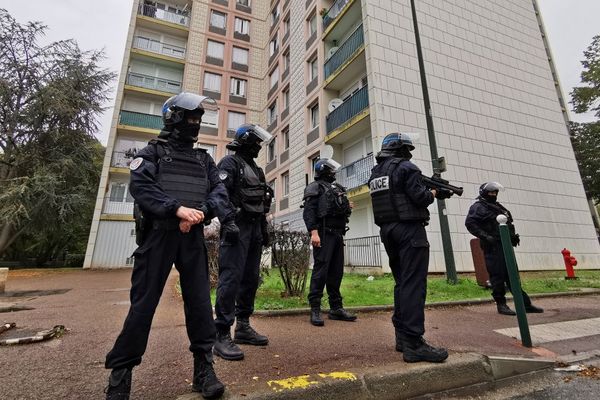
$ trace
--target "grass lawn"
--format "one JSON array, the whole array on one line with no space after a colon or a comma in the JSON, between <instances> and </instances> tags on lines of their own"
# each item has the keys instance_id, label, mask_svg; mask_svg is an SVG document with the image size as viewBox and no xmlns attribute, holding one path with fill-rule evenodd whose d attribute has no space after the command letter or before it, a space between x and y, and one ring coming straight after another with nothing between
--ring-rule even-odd
<instances>
[{"instance_id":1,"label":"grass lawn","mask_svg":"<svg viewBox=\"0 0 600 400\"><path fill-rule=\"evenodd\" d=\"M389 305L393 304L393 277L389 274L374 277L372 281L367 281L367 276L355 274L344 274L341 290L345 306ZM600 270L596 271L576 271L579 280L569 281L564 279L565 273L561 271L541 272L529 272L521 273L521 280L524 288L529 294L538 293L565 292L576 290L580 288L600 288ZM455 285L449 285L443 276L431 276L428 282L427 303L473 299L491 299L491 292L478 286L473 274L459 275L459 283ZM256 310L275 310L308 307L306 296L300 297L281 297L284 290L278 270L273 269L264 278L264 282L258 289L255 305ZM323 300L323 307L328 308L326 293ZM215 298L215 290L212 294L213 305Z\"/></svg>"}]
</instances>

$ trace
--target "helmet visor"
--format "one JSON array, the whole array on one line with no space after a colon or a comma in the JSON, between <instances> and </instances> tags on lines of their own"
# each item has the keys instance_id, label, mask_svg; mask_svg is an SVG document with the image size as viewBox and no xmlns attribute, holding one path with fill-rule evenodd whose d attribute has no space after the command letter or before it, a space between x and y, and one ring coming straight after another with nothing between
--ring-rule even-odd
<instances>
[{"instance_id":1,"label":"helmet visor","mask_svg":"<svg viewBox=\"0 0 600 400\"><path fill-rule=\"evenodd\" d=\"M486 183L485 183L481 190L484 192L494 192L503 191L506 189L500 183L496 182L488 182Z\"/></svg>"},{"instance_id":2,"label":"helmet visor","mask_svg":"<svg viewBox=\"0 0 600 400\"><path fill-rule=\"evenodd\" d=\"M218 108L215 100L206 96L203 96L191 93L180 93L176 98L173 105L190 111L202 107L205 112L211 111L216 112Z\"/></svg>"},{"instance_id":3,"label":"helmet visor","mask_svg":"<svg viewBox=\"0 0 600 400\"><path fill-rule=\"evenodd\" d=\"M260 141L267 142L271 140L273 136L270 133L260 126L255 124L253 127L253 131Z\"/></svg>"},{"instance_id":4,"label":"helmet visor","mask_svg":"<svg viewBox=\"0 0 600 400\"><path fill-rule=\"evenodd\" d=\"M322 161L325 166L329 167L332 171L336 172L341 166L339 163L332 159L323 159Z\"/></svg>"}]
</instances>

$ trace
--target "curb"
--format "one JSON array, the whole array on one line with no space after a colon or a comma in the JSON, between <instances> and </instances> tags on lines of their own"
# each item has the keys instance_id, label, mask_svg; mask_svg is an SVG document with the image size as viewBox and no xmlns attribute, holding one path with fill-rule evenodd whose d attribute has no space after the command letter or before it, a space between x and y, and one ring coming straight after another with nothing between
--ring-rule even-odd
<instances>
[{"instance_id":1,"label":"curb","mask_svg":"<svg viewBox=\"0 0 600 400\"><path fill-rule=\"evenodd\" d=\"M494 299L471 299L469 300L452 301L442 302L426 303L425 308L431 308L456 307L484 304L490 304L494 303ZM600 289L584 289L579 291L548 293L530 294L529 298L544 298L567 297L572 297L592 295L596 295L600 294ZM310 308L295 308L283 310L257 310L252 314L256 316L275 317L280 316L307 315L310 313ZM347 310L354 312L366 312L393 311L394 305L376 305L374 306L343 307ZM322 309L322 311L327 312L327 309ZM513 297L507 296L508 300Z\"/></svg>"},{"instance_id":2,"label":"curb","mask_svg":"<svg viewBox=\"0 0 600 400\"><path fill-rule=\"evenodd\" d=\"M343 373L351 378L341 379L332 378L333 374L314 375L302 377L304 381L310 383L304 388L282 388L264 389L254 392L241 395L237 395L226 392L222 399L229 400L240 400L244 399L261 400L299 400L303 399L320 400L355 400L372 398L377 399L403 399L494 381L490 360L485 356L473 353L453 353L445 363L437 364L424 363L410 364L402 362L397 362L383 366L365 369L355 374ZM177 400L194 400L202 398L200 394L192 393L177 397ZM276 386L269 382L270 387Z\"/></svg>"}]
</instances>

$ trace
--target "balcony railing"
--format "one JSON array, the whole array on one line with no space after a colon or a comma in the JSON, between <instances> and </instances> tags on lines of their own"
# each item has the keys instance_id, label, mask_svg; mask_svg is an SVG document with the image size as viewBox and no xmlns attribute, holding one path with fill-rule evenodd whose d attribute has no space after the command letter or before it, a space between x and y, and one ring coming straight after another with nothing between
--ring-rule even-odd
<instances>
[{"instance_id":1,"label":"balcony railing","mask_svg":"<svg viewBox=\"0 0 600 400\"><path fill-rule=\"evenodd\" d=\"M154 6L146 4L139 4L138 10L138 14L149 17L180 25L185 26L189 26L189 16L165 10L161 10Z\"/></svg>"},{"instance_id":2,"label":"balcony railing","mask_svg":"<svg viewBox=\"0 0 600 400\"><path fill-rule=\"evenodd\" d=\"M169 44L161 42L157 40L148 38L141 36L134 36L133 46L134 48L168 56L176 58L184 59L186 50L184 47Z\"/></svg>"},{"instance_id":3,"label":"balcony railing","mask_svg":"<svg viewBox=\"0 0 600 400\"><path fill-rule=\"evenodd\" d=\"M330 113L326 118L327 134L330 133L358 114L369 106L368 91L368 86L364 86Z\"/></svg>"},{"instance_id":4,"label":"balcony railing","mask_svg":"<svg viewBox=\"0 0 600 400\"><path fill-rule=\"evenodd\" d=\"M362 23L351 35L338 49L325 63L324 69L325 71L325 80L327 78L341 67L345 62L351 58L364 43L364 36L362 27Z\"/></svg>"},{"instance_id":5,"label":"balcony railing","mask_svg":"<svg viewBox=\"0 0 600 400\"><path fill-rule=\"evenodd\" d=\"M182 83L180 82L167 79L150 76L133 72L128 73L126 84L127 83L129 85L139 87L155 90L172 93L176 94L181 92L182 87Z\"/></svg>"},{"instance_id":6,"label":"balcony railing","mask_svg":"<svg viewBox=\"0 0 600 400\"><path fill-rule=\"evenodd\" d=\"M328 26L340 15L342 11L345 7L351 0L337 0L329 9L323 16L323 31L325 31Z\"/></svg>"},{"instance_id":7,"label":"balcony railing","mask_svg":"<svg viewBox=\"0 0 600 400\"><path fill-rule=\"evenodd\" d=\"M133 216L133 199L129 198L125 200L121 198L122 199L112 199L109 197L104 198L104 204L102 212L105 214L122 215L128 215Z\"/></svg>"},{"instance_id":8,"label":"balcony railing","mask_svg":"<svg viewBox=\"0 0 600 400\"><path fill-rule=\"evenodd\" d=\"M129 111L121 110L119 117L119 124L133 126L150 129L155 129L159 130L162 129L163 125L162 117L155 115L141 113Z\"/></svg>"},{"instance_id":9,"label":"balcony railing","mask_svg":"<svg viewBox=\"0 0 600 400\"><path fill-rule=\"evenodd\" d=\"M381 247L380 245L381 241L380 236L371 236L367 237L364 237L348 239L344 240L344 258L346 266L373 267L381 267Z\"/></svg>"},{"instance_id":10,"label":"balcony railing","mask_svg":"<svg viewBox=\"0 0 600 400\"><path fill-rule=\"evenodd\" d=\"M374 165L374 159L372 154L370 154L365 157L354 162L340 169L336 174L336 181L348 190L356 188L366 184L371 174L371 171Z\"/></svg>"}]
</instances>

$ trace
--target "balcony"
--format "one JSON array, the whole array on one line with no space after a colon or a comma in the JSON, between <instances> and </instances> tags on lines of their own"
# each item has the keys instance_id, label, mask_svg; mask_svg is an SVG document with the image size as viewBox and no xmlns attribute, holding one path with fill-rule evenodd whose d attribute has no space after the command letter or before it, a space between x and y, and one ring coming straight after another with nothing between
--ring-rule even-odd
<instances>
[{"instance_id":1,"label":"balcony","mask_svg":"<svg viewBox=\"0 0 600 400\"><path fill-rule=\"evenodd\" d=\"M371 171L374 165L374 158L372 153L365 157L354 162L340 169L336 174L336 181L348 190L354 189L366 184L371 174Z\"/></svg>"},{"instance_id":2,"label":"balcony","mask_svg":"<svg viewBox=\"0 0 600 400\"><path fill-rule=\"evenodd\" d=\"M120 215L126 215L133 216L133 199L130 198L131 202L121 199L118 201L114 201L114 198L111 202L111 197L106 197L104 200L103 210L101 211L105 214Z\"/></svg>"},{"instance_id":3,"label":"balcony","mask_svg":"<svg viewBox=\"0 0 600 400\"><path fill-rule=\"evenodd\" d=\"M165 10L161 10L154 6L146 4L139 4L138 10L138 14L144 16L160 20L166 22L187 27L189 26L189 16Z\"/></svg>"},{"instance_id":4,"label":"balcony","mask_svg":"<svg viewBox=\"0 0 600 400\"><path fill-rule=\"evenodd\" d=\"M133 47L136 49L142 50L166 56L176 58L183 60L185 58L186 48L161 42L157 40L148 38L141 36L135 36L133 42Z\"/></svg>"},{"instance_id":5,"label":"balcony","mask_svg":"<svg viewBox=\"0 0 600 400\"><path fill-rule=\"evenodd\" d=\"M129 111L121 110L119 117L119 125L124 125L138 127L148 129L152 129L159 130L163 128L162 116L141 113Z\"/></svg>"},{"instance_id":6,"label":"balcony","mask_svg":"<svg viewBox=\"0 0 600 400\"><path fill-rule=\"evenodd\" d=\"M150 76L134 72L129 72L127 76L126 83L128 85L147 89L176 94L180 93L182 89L182 83L180 82L162 78Z\"/></svg>"},{"instance_id":7,"label":"balcony","mask_svg":"<svg viewBox=\"0 0 600 400\"><path fill-rule=\"evenodd\" d=\"M339 16L351 0L337 0L329 9L323 16L323 31L325 31L330 24Z\"/></svg>"},{"instance_id":8,"label":"balcony","mask_svg":"<svg viewBox=\"0 0 600 400\"><path fill-rule=\"evenodd\" d=\"M369 108L368 86L363 86L361 89L354 93L354 94L328 115L326 117L326 122L327 134L329 134L343 125L350 121L364 110Z\"/></svg>"},{"instance_id":9,"label":"balcony","mask_svg":"<svg viewBox=\"0 0 600 400\"><path fill-rule=\"evenodd\" d=\"M350 60L364 45L364 32L363 34L362 23L351 35L324 64L325 79L327 79Z\"/></svg>"}]
</instances>

